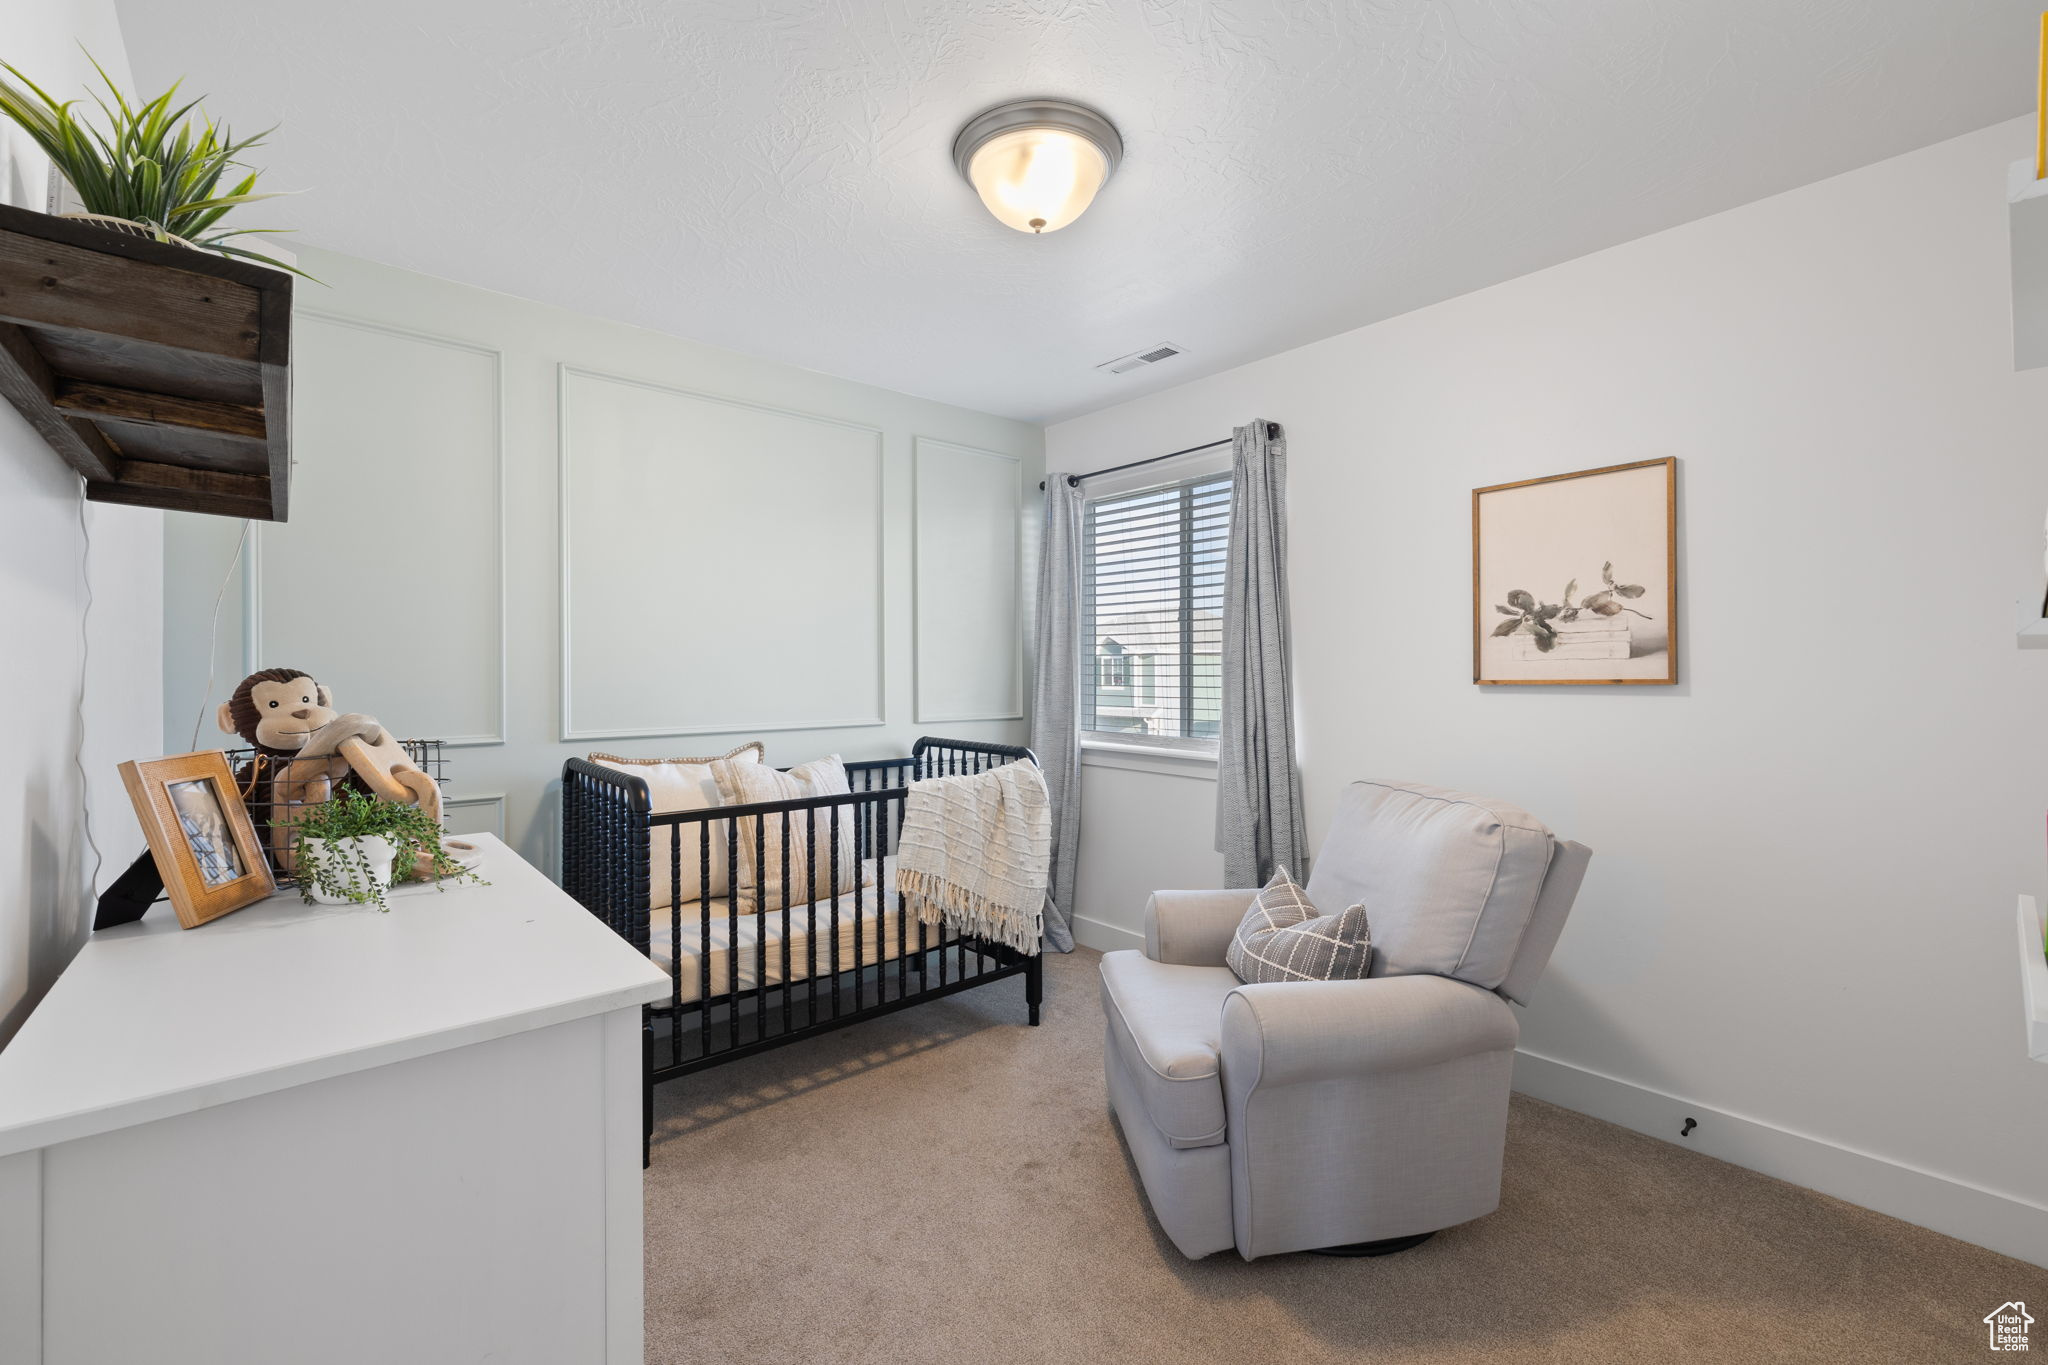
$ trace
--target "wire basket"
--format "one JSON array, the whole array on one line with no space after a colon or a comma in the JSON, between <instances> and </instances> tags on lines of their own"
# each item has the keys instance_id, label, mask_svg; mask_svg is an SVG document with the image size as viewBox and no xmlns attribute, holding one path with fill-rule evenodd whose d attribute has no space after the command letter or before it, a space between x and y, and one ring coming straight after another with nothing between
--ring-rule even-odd
<instances>
[{"instance_id":1,"label":"wire basket","mask_svg":"<svg viewBox=\"0 0 2048 1365\"><path fill-rule=\"evenodd\" d=\"M297 885L286 856L297 815L325 802L336 787L350 784L347 779L332 784L322 777L308 781L292 775L296 759L276 757L250 747L225 751L233 775L279 887ZM411 762L445 789L446 760L443 741L408 739L400 741Z\"/></svg>"}]
</instances>

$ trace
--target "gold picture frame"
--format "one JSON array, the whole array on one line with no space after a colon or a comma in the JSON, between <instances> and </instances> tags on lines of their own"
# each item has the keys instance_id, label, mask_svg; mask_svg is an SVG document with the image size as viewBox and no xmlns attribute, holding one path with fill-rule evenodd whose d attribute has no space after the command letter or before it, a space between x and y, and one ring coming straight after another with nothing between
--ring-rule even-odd
<instances>
[{"instance_id":1,"label":"gold picture frame","mask_svg":"<svg viewBox=\"0 0 2048 1365\"><path fill-rule=\"evenodd\" d=\"M146 837L152 856L182 928L192 929L271 895L277 889L270 867L224 754L218 749L119 764L119 770Z\"/></svg>"},{"instance_id":2,"label":"gold picture frame","mask_svg":"<svg viewBox=\"0 0 2048 1365\"><path fill-rule=\"evenodd\" d=\"M1672 685L1678 683L1677 459L1664 457L1473 489L1473 682L1478 685Z\"/></svg>"}]
</instances>

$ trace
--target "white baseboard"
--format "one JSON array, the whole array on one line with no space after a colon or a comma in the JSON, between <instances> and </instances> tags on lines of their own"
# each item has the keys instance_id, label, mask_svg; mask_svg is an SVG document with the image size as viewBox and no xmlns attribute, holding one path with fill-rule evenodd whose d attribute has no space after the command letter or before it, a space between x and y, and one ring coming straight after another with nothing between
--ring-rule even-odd
<instances>
[{"instance_id":1,"label":"white baseboard","mask_svg":"<svg viewBox=\"0 0 2048 1365\"><path fill-rule=\"evenodd\" d=\"M1620 1079L1528 1052L1516 1053L1513 1088L1531 1096L2041 1266L2048 1266L2048 1209L2030 1201L1735 1114L1722 1112ZM1690 1136L1679 1137L1686 1117L1699 1121Z\"/></svg>"},{"instance_id":2,"label":"white baseboard","mask_svg":"<svg viewBox=\"0 0 2048 1365\"><path fill-rule=\"evenodd\" d=\"M1077 914L1073 919L1070 926L1077 944L1103 952L1127 949L1143 950L1145 940L1143 933Z\"/></svg>"}]
</instances>

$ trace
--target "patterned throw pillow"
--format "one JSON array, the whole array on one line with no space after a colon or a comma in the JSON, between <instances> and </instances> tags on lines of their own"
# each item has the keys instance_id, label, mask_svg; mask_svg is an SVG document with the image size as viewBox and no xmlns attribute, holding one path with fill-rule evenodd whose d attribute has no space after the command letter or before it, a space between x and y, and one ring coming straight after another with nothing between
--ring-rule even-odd
<instances>
[{"instance_id":1,"label":"patterned throw pillow","mask_svg":"<svg viewBox=\"0 0 2048 1365\"><path fill-rule=\"evenodd\" d=\"M740 914L782 910L785 882L790 907L806 905L873 884L873 874L857 856L855 807L845 805L806 812L736 817L740 884L731 889ZM709 765L724 805L734 806L851 793L847 773L838 754L781 771L762 764L720 759ZM836 883L834 879L833 834L837 832ZM811 885L804 886L808 867Z\"/></svg>"},{"instance_id":2,"label":"patterned throw pillow","mask_svg":"<svg viewBox=\"0 0 2048 1365\"><path fill-rule=\"evenodd\" d=\"M658 814L715 807L722 802L710 765L722 761L759 765L764 761L765 746L756 740L739 746L721 756L665 759L636 759L603 752L590 753L590 761L643 779L648 787L651 812ZM676 881L680 882L682 904L698 901L704 882L704 824L663 825L650 833L650 909L669 907ZM727 841L726 821L709 822L708 842L712 853L709 869L710 895L720 898L728 894ZM682 850L679 860L670 852L680 837Z\"/></svg>"},{"instance_id":3,"label":"patterned throw pillow","mask_svg":"<svg viewBox=\"0 0 2048 1365\"><path fill-rule=\"evenodd\" d=\"M1234 974L1246 983L1365 978L1372 957L1365 906L1356 904L1337 914L1320 914L1284 868L1278 868L1247 910L1227 950L1226 962Z\"/></svg>"}]
</instances>

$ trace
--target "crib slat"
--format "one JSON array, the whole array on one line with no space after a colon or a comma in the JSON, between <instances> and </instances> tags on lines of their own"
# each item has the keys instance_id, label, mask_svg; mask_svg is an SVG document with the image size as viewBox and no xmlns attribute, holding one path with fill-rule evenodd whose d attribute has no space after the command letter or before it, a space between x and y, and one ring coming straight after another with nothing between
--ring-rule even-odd
<instances>
[{"instance_id":1,"label":"crib slat","mask_svg":"<svg viewBox=\"0 0 2048 1365\"><path fill-rule=\"evenodd\" d=\"M700 850L699 936L697 957L699 976L698 1009L699 1027L699 1056L708 1056L712 1048L710 1013L712 996L711 945L711 820L697 821ZM680 1014L675 1017L673 1028L680 1034Z\"/></svg>"},{"instance_id":2,"label":"crib slat","mask_svg":"<svg viewBox=\"0 0 2048 1365\"><path fill-rule=\"evenodd\" d=\"M830 906L831 928L829 955L832 980L830 996L831 1016L836 1020L840 1012L840 935L839 850L840 806L830 807L828 861L832 887ZM856 840L858 836L858 821L856 817Z\"/></svg>"},{"instance_id":3,"label":"crib slat","mask_svg":"<svg viewBox=\"0 0 2048 1365\"><path fill-rule=\"evenodd\" d=\"M754 866L756 870L755 937L756 980L754 990L755 1042L765 1039L766 1021L765 1003L766 945L762 930L766 909L764 902L767 890L759 873L765 866L767 817L763 816L755 821L755 859Z\"/></svg>"},{"instance_id":4,"label":"crib slat","mask_svg":"<svg viewBox=\"0 0 2048 1365\"><path fill-rule=\"evenodd\" d=\"M668 837L670 872L670 900L669 904L671 964L669 975L671 984L669 1054L670 1066L681 1062L681 1001L682 987L680 965L681 932L680 928L681 884L680 877L681 827L668 825L664 830Z\"/></svg>"},{"instance_id":5,"label":"crib slat","mask_svg":"<svg viewBox=\"0 0 2048 1365\"><path fill-rule=\"evenodd\" d=\"M906 909L899 896L897 914L897 977L899 998L909 995L909 975ZM898 813L895 846L895 852L900 856L902 823L907 807L907 797L895 803ZM887 887L879 898L883 906L887 905Z\"/></svg>"},{"instance_id":6,"label":"crib slat","mask_svg":"<svg viewBox=\"0 0 2048 1365\"><path fill-rule=\"evenodd\" d=\"M864 879L856 875L853 879L854 921L854 961L853 965L854 1009L856 1013L865 1007L864 952L865 946ZM856 825L856 855L862 851L863 843L859 837L861 831ZM872 833L871 816L868 833Z\"/></svg>"},{"instance_id":7,"label":"crib slat","mask_svg":"<svg viewBox=\"0 0 2048 1365\"><path fill-rule=\"evenodd\" d=\"M781 878L783 889L781 915L782 932L780 953L781 961L781 996L782 1032L790 1032L792 1025L790 918L791 914L789 865L792 850L789 813L784 812L782 826L782 855ZM807 811L803 819L807 827L812 821Z\"/></svg>"},{"instance_id":8,"label":"crib slat","mask_svg":"<svg viewBox=\"0 0 2048 1365\"><path fill-rule=\"evenodd\" d=\"M805 969L807 1004L805 1015L806 1026L816 1021L816 991L817 987L816 946L817 911L815 893L816 889L817 851L816 844L817 816L811 813L806 820L806 908L807 928L805 958Z\"/></svg>"},{"instance_id":9,"label":"crib slat","mask_svg":"<svg viewBox=\"0 0 2048 1365\"><path fill-rule=\"evenodd\" d=\"M916 974L918 978L920 992L926 987L929 969L930 942L933 936L924 920L920 915L917 930L917 959ZM913 771L909 774L910 780L915 780L915 761L912 762ZM900 834L899 836L899 858L900 856ZM939 929L942 933L943 927L942 923Z\"/></svg>"},{"instance_id":10,"label":"crib slat","mask_svg":"<svg viewBox=\"0 0 2048 1365\"><path fill-rule=\"evenodd\" d=\"M728 1019L728 1049L735 1049L740 1045L739 1030L739 1009L740 989L738 976L741 959L738 936L739 920L738 907L743 887L738 866L738 819L727 819L728 836L728 929L725 991Z\"/></svg>"}]
</instances>

